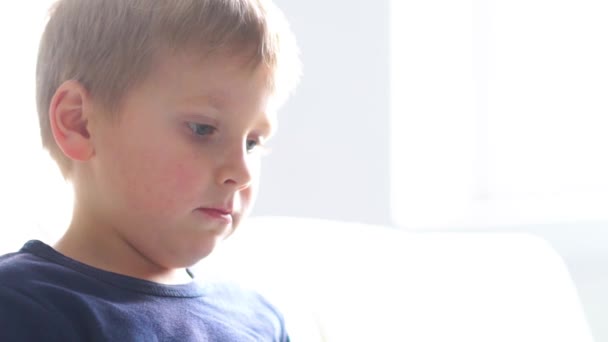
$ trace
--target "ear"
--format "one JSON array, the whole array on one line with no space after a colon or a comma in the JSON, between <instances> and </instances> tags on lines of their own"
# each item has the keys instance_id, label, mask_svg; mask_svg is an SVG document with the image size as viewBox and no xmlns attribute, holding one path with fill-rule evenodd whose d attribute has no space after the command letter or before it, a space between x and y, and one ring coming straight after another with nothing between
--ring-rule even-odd
<instances>
[{"instance_id":1,"label":"ear","mask_svg":"<svg viewBox=\"0 0 608 342\"><path fill-rule=\"evenodd\" d=\"M94 151L90 135L87 127L89 121L87 115L88 92L79 82L71 80L65 82L58 87L51 101L49 112L50 125L55 140L58 146L69 159L80 161L86 161L92 156Z\"/></svg>"}]
</instances>

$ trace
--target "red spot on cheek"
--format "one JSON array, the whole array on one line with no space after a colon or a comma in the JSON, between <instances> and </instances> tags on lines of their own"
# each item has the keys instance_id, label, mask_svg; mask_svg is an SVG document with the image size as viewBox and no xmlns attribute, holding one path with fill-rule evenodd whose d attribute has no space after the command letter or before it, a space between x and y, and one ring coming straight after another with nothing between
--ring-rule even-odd
<instances>
[{"instance_id":1,"label":"red spot on cheek","mask_svg":"<svg viewBox=\"0 0 608 342\"><path fill-rule=\"evenodd\" d=\"M167 205L172 206L174 202L189 201L200 201L202 194L200 194L202 184L201 183L204 176L200 171L184 163L176 163L175 165L164 170L164 177L166 186L164 190L168 192L167 197Z\"/></svg>"}]
</instances>

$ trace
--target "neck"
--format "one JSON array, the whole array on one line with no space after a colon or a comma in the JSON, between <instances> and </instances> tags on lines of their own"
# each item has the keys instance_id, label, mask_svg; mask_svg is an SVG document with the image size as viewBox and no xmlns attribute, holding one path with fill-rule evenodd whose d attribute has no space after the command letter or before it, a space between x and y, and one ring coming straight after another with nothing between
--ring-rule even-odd
<instances>
[{"instance_id":1,"label":"neck","mask_svg":"<svg viewBox=\"0 0 608 342\"><path fill-rule=\"evenodd\" d=\"M161 266L149 259L116 233L111 227L102 227L90 224L79 218L78 215L74 215L72 222L64 235L54 246L57 251L68 257L98 269L167 285L173 285L189 283L192 279L184 268L174 269Z\"/></svg>"}]
</instances>

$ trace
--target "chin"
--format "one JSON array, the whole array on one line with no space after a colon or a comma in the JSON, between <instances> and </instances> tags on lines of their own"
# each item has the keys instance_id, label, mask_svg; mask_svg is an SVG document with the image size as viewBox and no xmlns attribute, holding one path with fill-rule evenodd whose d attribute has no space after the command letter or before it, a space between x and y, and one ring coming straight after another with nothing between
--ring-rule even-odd
<instances>
[{"instance_id":1,"label":"chin","mask_svg":"<svg viewBox=\"0 0 608 342\"><path fill-rule=\"evenodd\" d=\"M182 267L190 267L197 263L208 256L214 252L217 247L229 234L228 233L201 241L192 246L188 251L182 255L185 263L187 264Z\"/></svg>"}]
</instances>

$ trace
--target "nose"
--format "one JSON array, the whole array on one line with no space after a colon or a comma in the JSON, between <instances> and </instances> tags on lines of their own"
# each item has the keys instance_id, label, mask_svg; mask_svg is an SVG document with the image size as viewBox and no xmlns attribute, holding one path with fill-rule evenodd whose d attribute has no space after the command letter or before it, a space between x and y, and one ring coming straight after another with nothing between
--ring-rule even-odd
<instances>
[{"instance_id":1,"label":"nose","mask_svg":"<svg viewBox=\"0 0 608 342\"><path fill-rule=\"evenodd\" d=\"M253 176L252 175L252 165L244 148L240 147L241 148L235 148L230 151L225 151L224 157L221 160L217 174L217 180L218 184L233 187L237 190L246 188L251 184Z\"/></svg>"}]
</instances>

